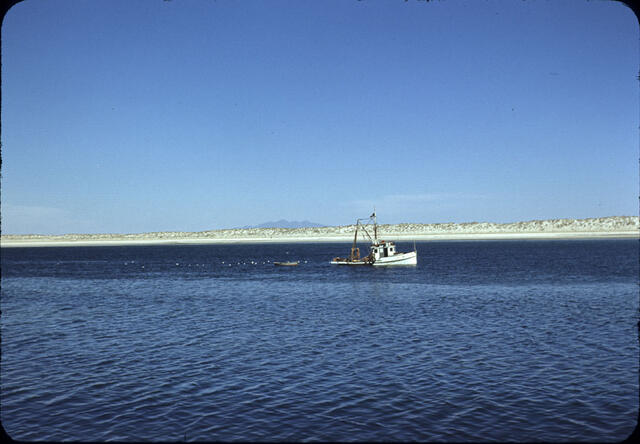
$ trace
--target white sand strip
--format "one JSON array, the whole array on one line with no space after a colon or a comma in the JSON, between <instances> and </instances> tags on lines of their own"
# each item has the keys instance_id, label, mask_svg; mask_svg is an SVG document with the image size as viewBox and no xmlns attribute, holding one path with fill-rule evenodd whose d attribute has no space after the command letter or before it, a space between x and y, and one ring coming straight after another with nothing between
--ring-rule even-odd
<instances>
[{"instance_id":1,"label":"white sand strip","mask_svg":"<svg viewBox=\"0 0 640 444\"><path fill-rule=\"evenodd\" d=\"M306 243L353 242L353 235L313 236L282 236L260 237L193 238L155 239L146 237L122 239L114 238L101 240L55 240L51 238L42 239L4 240L0 241L0 247L39 247L62 246L91 246L156 245L226 244L279 243ZM566 232L474 233L453 233L415 234L405 233L401 235L391 234L381 238L391 241L467 240L535 239L584 239L619 238L640 238L640 231L632 231L590 232ZM363 238L358 241L368 243Z\"/></svg>"}]
</instances>

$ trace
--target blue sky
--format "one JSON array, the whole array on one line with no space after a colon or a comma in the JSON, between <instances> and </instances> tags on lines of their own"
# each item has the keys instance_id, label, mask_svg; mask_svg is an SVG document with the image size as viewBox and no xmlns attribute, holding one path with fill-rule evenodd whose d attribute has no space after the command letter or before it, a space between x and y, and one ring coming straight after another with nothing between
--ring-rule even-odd
<instances>
[{"instance_id":1,"label":"blue sky","mask_svg":"<svg viewBox=\"0 0 640 444\"><path fill-rule=\"evenodd\" d=\"M538 219L595 217L638 214L639 28L634 12L616 1L508 1L326 0L322 1L194 0L26 0L14 6L4 18L2 30L2 233L7 234L36 233L40 234L170 231L195 231L243 226L284 218L339 226L369 215L375 204L380 223L503 222Z\"/></svg>"}]
</instances>

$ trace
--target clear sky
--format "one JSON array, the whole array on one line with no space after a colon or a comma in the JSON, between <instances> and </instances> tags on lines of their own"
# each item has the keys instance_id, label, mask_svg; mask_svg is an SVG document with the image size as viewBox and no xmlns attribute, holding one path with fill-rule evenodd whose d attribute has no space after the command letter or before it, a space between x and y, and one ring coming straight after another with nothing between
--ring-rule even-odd
<instances>
[{"instance_id":1,"label":"clear sky","mask_svg":"<svg viewBox=\"0 0 640 444\"><path fill-rule=\"evenodd\" d=\"M331 225L349 224L377 209L379 223L500 222L557 218L580 218L638 214L639 98L639 25L631 9L615 1L568 1L268 0L26 0L10 9L2 26L2 233L7 234L117 233L159 231L195 231L252 225L274 219L305 220Z\"/></svg>"}]
</instances>

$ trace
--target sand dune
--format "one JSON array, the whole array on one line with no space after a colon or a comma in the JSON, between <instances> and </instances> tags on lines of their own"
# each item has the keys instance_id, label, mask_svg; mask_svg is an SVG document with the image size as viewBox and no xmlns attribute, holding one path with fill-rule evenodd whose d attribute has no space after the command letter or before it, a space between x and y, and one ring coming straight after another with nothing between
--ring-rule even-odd
<instances>
[{"instance_id":1,"label":"sand dune","mask_svg":"<svg viewBox=\"0 0 640 444\"><path fill-rule=\"evenodd\" d=\"M599 218L538 220L512 223L495 223L485 222L420 224L407 223L379 225L379 237L388 240L471 239L561 238L622 237L640 237L640 218L636 216L616 216ZM1 235L0 242L1 247L22 246L82 245L165 244L276 242L331 242L353 240L354 224L344 226L301 228L263 228L227 229L196 232L159 232L128 234L69 234L53 236L41 235Z\"/></svg>"}]
</instances>

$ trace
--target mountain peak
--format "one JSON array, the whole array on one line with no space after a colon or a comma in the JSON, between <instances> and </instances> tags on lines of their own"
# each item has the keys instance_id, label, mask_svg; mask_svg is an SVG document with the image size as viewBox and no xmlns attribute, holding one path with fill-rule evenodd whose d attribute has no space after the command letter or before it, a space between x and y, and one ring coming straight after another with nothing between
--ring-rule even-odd
<instances>
[{"instance_id":1,"label":"mountain peak","mask_svg":"<svg viewBox=\"0 0 640 444\"><path fill-rule=\"evenodd\" d=\"M263 223L256 225L242 227L245 228L300 228L319 227L323 227L327 225L311 222L306 220L302 221L290 221L283 219L281 219L277 221L271 221Z\"/></svg>"}]
</instances>

